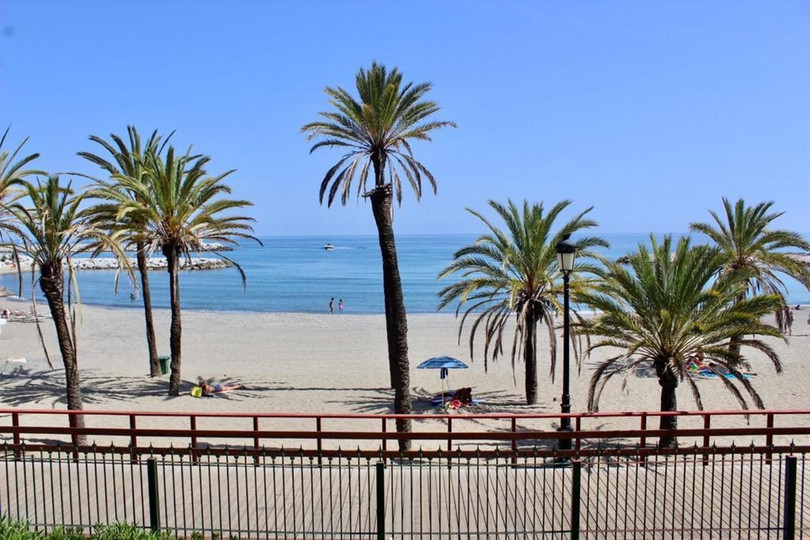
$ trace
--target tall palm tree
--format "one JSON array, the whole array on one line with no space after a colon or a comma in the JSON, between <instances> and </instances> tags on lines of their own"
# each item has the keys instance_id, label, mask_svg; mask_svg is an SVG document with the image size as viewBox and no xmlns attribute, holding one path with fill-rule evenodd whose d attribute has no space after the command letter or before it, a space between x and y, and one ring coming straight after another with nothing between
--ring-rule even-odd
<instances>
[{"instance_id":1,"label":"tall palm tree","mask_svg":"<svg viewBox=\"0 0 810 540\"><path fill-rule=\"evenodd\" d=\"M623 262L607 262L603 277L592 291L581 294L578 300L596 309L597 316L579 323L580 329L593 337L601 337L587 352L604 347L621 350L598 366L591 379L588 403L589 410L597 410L601 392L608 381L619 374L626 380L631 375L652 367L661 388L660 411L677 411L676 389L684 380L692 392L698 408L703 409L700 391L688 372L688 363L702 357L718 366L712 368L745 409L748 404L738 385L749 395L756 407L763 408L762 399L741 371L749 367L745 357L727 348L729 337L747 335L752 337L740 339L740 345L763 352L774 365L777 372L782 372L778 354L756 336L779 336L778 328L760 322L760 318L780 303L776 295L738 296L747 285L735 275L717 277L716 271L723 254L707 246L691 246L688 238L680 238L673 252L671 236L666 236L660 244L651 236L651 248L642 245ZM677 430L677 416L661 416L660 430ZM661 438L661 446L674 445L674 435ZM734 380L722 376L725 371L735 375Z\"/></svg>"},{"instance_id":2,"label":"tall palm tree","mask_svg":"<svg viewBox=\"0 0 810 540\"><path fill-rule=\"evenodd\" d=\"M250 234L252 218L230 214L231 211L253 205L247 201L222 198L232 191L223 181L233 170L214 176L209 176L205 169L210 157L189 154L177 155L170 145L163 156L155 152L148 152L145 158L142 178L116 175L117 192L133 195L119 198L118 222L143 224L142 230L128 232L131 241L144 243L146 254L159 249L167 260L170 290L171 319L170 332L171 368L169 395L178 395L181 378L181 353L182 331L179 272L182 258L189 258L193 252L199 252L207 240L234 246L239 239L257 239ZM246 279L241 267L235 265L245 285ZM221 254L214 252L217 256L228 259Z\"/></svg>"},{"instance_id":3,"label":"tall palm tree","mask_svg":"<svg viewBox=\"0 0 810 540\"><path fill-rule=\"evenodd\" d=\"M91 226L80 209L85 194L75 194L71 188L71 183L63 184L58 176L51 176L44 182L23 182L22 187L26 198L20 198L5 207L15 222L13 234L14 248L24 255L31 257L35 266L39 271L38 283L48 303L55 327L59 347L65 370L67 406L69 410L79 410L83 408L80 384L74 307L77 296L71 285L75 281L72 275L72 256L101 246L112 251L117 257L122 257L114 238L108 236L102 231ZM71 416L71 426L84 428L83 415ZM84 444L84 437L75 437L77 444ZM65 278L65 267L69 275Z\"/></svg>"},{"instance_id":4,"label":"tall palm tree","mask_svg":"<svg viewBox=\"0 0 810 540\"><path fill-rule=\"evenodd\" d=\"M792 277L810 290L810 265L792 256L787 250L798 250L805 253L810 252L810 244L797 232L769 228L784 212L771 212L772 202L760 203L753 207L747 206L742 198L733 204L723 197L724 216L710 210L714 223L691 223L690 230L707 235L721 251L722 257L717 270L719 275L738 274L746 280L748 285L740 297L762 293L777 295L781 301L774 311L780 330L785 331L782 314L788 306L785 296L786 290L780 275ZM735 336L731 341L731 347L739 353L738 341Z\"/></svg>"},{"instance_id":5,"label":"tall palm tree","mask_svg":"<svg viewBox=\"0 0 810 540\"><path fill-rule=\"evenodd\" d=\"M142 147L140 134L134 126L127 126L128 144L120 137L114 134L110 135L111 143L95 135L90 136L90 140L100 145L110 156L110 160L89 152L78 152L78 155L97 165L109 175L110 181L96 179L96 185L90 196L109 201L109 203L96 205L93 211L96 221L100 224L106 222L109 228L114 228L122 232L139 233L145 225L131 220L124 223L116 223L119 206L117 200L137 197L137 192L131 191L118 192L120 185L115 182L114 176L127 176L136 181L144 182L144 160L148 153L160 154L172 136L173 132L161 143L162 137L154 130ZM130 244L135 248L137 265L141 286L141 296L143 301L147 344L151 377L160 375L160 370L152 309L151 294L148 275L146 245L141 241L135 241Z\"/></svg>"},{"instance_id":6,"label":"tall palm tree","mask_svg":"<svg viewBox=\"0 0 810 540\"><path fill-rule=\"evenodd\" d=\"M331 206L338 196L344 205L350 200L354 181L356 196L370 199L377 230L382 258L388 353L391 386L395 391L394 409L397 414L411 413L406 315L399 271L393 225L393 197L401 204L403 179L409 183L419 201L422 194L422 179L426 179L436 193L436 182L429 170L412 156L411 142L415 140L430 141L430 133L442 127L455 126L454 122L429 120L440 108L436 103L422 99L432 88L431 83L403 84L402 75L396 68L390 71L374 61L368 71L361 68L355 79L359 101L343 88L327 87L325 91L334 110L319 113L323 120L303 125L302 132L308 133L308 140L319 139L312 147L311 152L324 147L338 147L346 150L342 158L328 170L321 183L319 198ZM399 418L397 425L399 431L410 431L410 422Z\"/></svg>"},{"instance_id":7,"label":"tall palm tree","mask_svg":"<svg viewBox=\"0 0 810 540\"><path fill-rule=\"evenodd\" d=\"M554 331L554 315L562 310L558 297L562 294L562 275L557 263L556 244L568 235L597 226L596 222L585 217L592 208L585 210L553 232L555 223L561 212L570 205L570 201L559 202L546 213L542 204L529 204L525 199L521 209L510 200L505 205L489 200L489 205L506 226L505 233L477 211L467 210L489 227L489 233L483 234L472 244L457 251L451 264L440 273L440 278L462 277L440 291L440 310L457 301L456 314L465 309L459 328L459 340L468 316L476 317L470 332L469 344L472 357L477 329L483 324L485 367L490 354L495 361L504 350L504 333L511 319L515 316L515 330L511 347L512 369L521 350L525 366L525 389L527 405L537 404L537 324L546 325L551 346L550 371L553 378L556 361L556 339ZM576 242L578 253L572 288L576 292L586 284L583 274L596 270L591 264L594 255L590 249L596 246L609 246L605 240L594 237L583 237Z\"/></svg>"}]
</instances>

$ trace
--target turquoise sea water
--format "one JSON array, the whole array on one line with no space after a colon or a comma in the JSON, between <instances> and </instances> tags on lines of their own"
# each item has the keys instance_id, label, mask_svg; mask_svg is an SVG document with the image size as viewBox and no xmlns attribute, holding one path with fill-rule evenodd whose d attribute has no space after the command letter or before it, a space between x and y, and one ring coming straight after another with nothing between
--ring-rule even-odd
<instances>
[{"instance_id":1,"label":"turquoise sea water","mask_svg":"<svg viewBox=\"0 0 810 540\"><path fill-rule=\"evenodd\" d=\"M243 290L236 269L187 272L181 273L181 301L184 309L225 311L283 312L327 312L330 298L334 297L336 313L339 298L343 300L346 313L371 314L384 312L380 256L376 236L318 237L264 237L262 246L252 243L227 254L243 267L247 275L247 288ZM438 304L437 293L447 283L437 280L438 273L450 263L456 250L474 241L476 235L402 235L396 239L406 307L409 313L436 313ZM131 286L122 279L117 296L114 292L114 271L87 271L79 273L79 285L82 303L126 307L140 307L140 301L130 301ZM612 246L604 255L617 257L634 251L639 242L646 242L648 234L603 234ZM154 307L169 308L168 276L165 271L150 272ZM791 281L788 285L790 304L810 304L810 294L797 283ZM16 290L16 276L2 275L0 284ZM329 251L322 249L328 242L336 248Z\"/></svg>"}]
</instances>

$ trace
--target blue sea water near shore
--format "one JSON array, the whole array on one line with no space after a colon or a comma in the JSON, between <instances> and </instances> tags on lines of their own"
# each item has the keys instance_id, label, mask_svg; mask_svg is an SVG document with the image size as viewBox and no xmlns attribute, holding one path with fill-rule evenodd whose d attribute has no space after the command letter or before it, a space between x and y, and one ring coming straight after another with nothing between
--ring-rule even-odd
<instances>
[{"instance_id":1,"label":"blue sea water near shore","mask_svg":"<svg viewBox=\"0 0 810 540\"><path fill-rule=\"evenodd\" d=\"M262 237L263 247L252 242L225 254L241 265L247 275L247 288L243 290L238 272L234 269L182 272L181 277L181 302L184 309L224 311L327 313L330 298L334 297L335 312L338 313L338 300L343 299L345 314L375 314L384 313L380 254L376 236L318 237ZM437 279L438 273L451 262L455 251L475 240L476 235L401 235L396 240L406 308L409 313L437 313L438 291L449 282ZM141 303L130 299L131 287L124 277L120 281L118 294L114 293L114 271L82 271L78 278L82 304L140 308ZM612 247L602 253L609 257L618 257L634 251L640 242L648 243L649 234L602 234ZM154 308L169 308L168 279L166 271L152 271L150 278ZM791 279L787 284L790 304L810 304L810 293ZM16 275L0 275L0 285L17 291ZM333 250L323 249L327 242L335 246ZM454 308L446 308L451 314Z\"/></svg>"}]
</instances>

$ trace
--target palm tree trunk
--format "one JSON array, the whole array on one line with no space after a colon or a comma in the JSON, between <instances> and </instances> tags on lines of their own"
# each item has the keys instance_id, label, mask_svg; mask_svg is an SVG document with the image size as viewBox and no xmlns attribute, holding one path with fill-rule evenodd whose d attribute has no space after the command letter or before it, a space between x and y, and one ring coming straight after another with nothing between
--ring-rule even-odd
<instances>
[{"instance_id":1,"label":"palm tree trunk","mask_svg":"<svg viewBox=\"0 0 810 540\"><path fill-rule=\"evenodd\" d=\"M524 329L523 352L525 367L525 384L526 400L528 405L534 405L537 403L538 391L538 381L536 359L536 325L533 308L529 307L529 311L526 315L526 325Z\"/></svg>"},{"instance_id":2,"label":"palm tree trunk","mask_svg":"<svg viewBox=\"0 0 810 540\"><path fill-rule=\"evenodd\" d=\"M395 392L394 407L395 414L408 414L412 412L411 406L407 333L407 320L398 265L395 239L392 224L392 187L388 185L374 190L370 195L373 213L377 227L382 260L387 337L391 383ZM411 421L407 419L396 419L397 432L406 433L411 431ZM400 450L410 449L410 440L400 440Z\"/></svg>"},{"instance_id":3,"label":"palm tree trunk","mask_svg":"<svg viewBox=\"0 0 810 540\"><path fill-rule=\"evenodd\" d=\"M150 377L160 376L160 370L154 326L151 298L151 293L149 283L147 261L144 244L139 242L137 245L137 251L136 260L141 279L141 286L145 320L147 344L149 355Z\"/></svg>"},{"instance_id":4,"label":"palm tree trunk","mask_svg":"<svg viewBox=\"0 0 810 540\"><path fill-rule=\"evenodd\" d=\"M61 262L56 263L42 264L41 269L40 287L47 300L54 323L61 355L65 369L67 406L69 410L83 410L78 364L75 346L72 338L66 309L64 303L64 282L62 272ZM84 415L70 415L70 427L83 429L85 426ZM84 445L88 442L86 435L72 435L73 445Z\"/></svg>"},{"instance_id":5,"label":"palm tree trunk","mask_svg":"<svg viewBox=\"0 0 810 540\"><path fill-rule=\"evenodd\" d=\"M179 389L181 378L181 342L182 332L178 265L179 261L179 253L175 246L163 246L163 253L166 257L170 282L170 297L171 313L170 336L171 366L171 371L169 385L169 396L175 396L179 395Z\"/></svg>"},{"instance_id":6,"label":"palm tree trunk","mask_svg":"<svg viewBox=\"0 0 810 540\"><path fill-rule=\"evenodd\" d=\"M738 357L740 356L741 352L741 343L743 336L739 335L740 336L732 336L729 341L729 352ZM746 293L742 293L736 297L736 302L744 301L746 297Z\"/></svg>"},{"instance_id":7,"label":"palm tree trunk","mask_svg":"<svg viewBox=\"0 0 810 540\"><path fill-rule=\"evenodd\" d=\"M654 364L661 388L660 409L663 412L672 412L677 411L677 400L676 391L679 382L677 377L670 365L668 359L657 359ZM673 431L677 430L677 416L660 416L659 429ZM674 447L677 441L677 437L673 435L667 435L660 438L659 445L662 447Z\"/></svg>"}]
</instances>

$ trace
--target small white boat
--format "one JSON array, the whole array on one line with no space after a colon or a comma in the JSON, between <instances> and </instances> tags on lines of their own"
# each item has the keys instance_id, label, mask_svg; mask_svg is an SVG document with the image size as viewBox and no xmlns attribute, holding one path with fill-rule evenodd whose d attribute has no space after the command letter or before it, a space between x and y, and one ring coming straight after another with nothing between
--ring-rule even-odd
<instances>
[{"instance_id":1,"label":"small white boat","mask_svg":"<svg viewBox=\"0 0 810 540\"><path fill-rule=\"evenodd\" d=\"M328 250L335 250L334 245L328 243L326 243L323 249Z\"/></svg>"}]
</instances>

